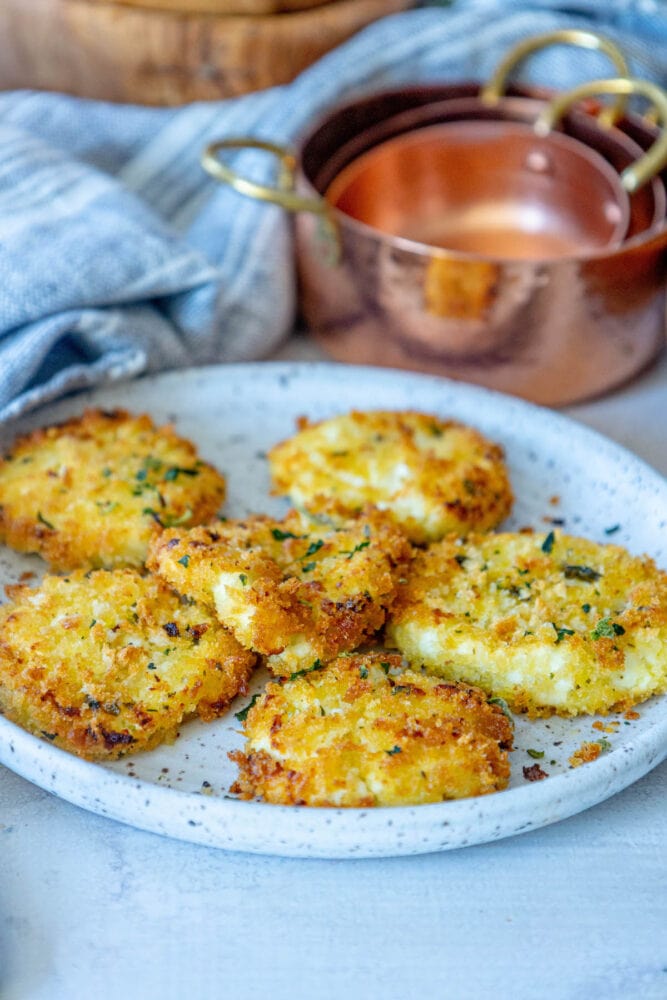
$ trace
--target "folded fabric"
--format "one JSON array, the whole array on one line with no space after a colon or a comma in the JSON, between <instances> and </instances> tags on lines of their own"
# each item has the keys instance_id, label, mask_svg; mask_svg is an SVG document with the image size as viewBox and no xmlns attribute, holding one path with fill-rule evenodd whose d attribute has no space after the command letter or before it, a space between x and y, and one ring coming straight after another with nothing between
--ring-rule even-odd
<instances>
[{"instance_id":1,"label":"folded fabric","mask_svg":"<svg viewBox=\"0 0 667 1000\"><path fill-rule=\"evenodd\" d=\"M266 357L291 330L295 319L295 285L290 222L279 208L247 200L210 179L198 165L202 148L215 138L243 133L283 143L292 142L317 115L349 96L401 83L488 77L501 56L519 38L561 27L593 27L619 43L637 75L667 84L667 10L655 0L572 0L568 3L503 0L459 0L448 6L424 7L378 21L301 74L292 84L230 100L165 109L112 105L43 92L0 93L0 419L7 419L69 391L166 367ZM561 88L591 77L610 75L608 61L595 52L573 59L572 50L558 47L537 54L524 71L523 78ZM264 155L242 151L234 161L236 167L268 182L275 167Z\"/></svg>"}]
</instances>

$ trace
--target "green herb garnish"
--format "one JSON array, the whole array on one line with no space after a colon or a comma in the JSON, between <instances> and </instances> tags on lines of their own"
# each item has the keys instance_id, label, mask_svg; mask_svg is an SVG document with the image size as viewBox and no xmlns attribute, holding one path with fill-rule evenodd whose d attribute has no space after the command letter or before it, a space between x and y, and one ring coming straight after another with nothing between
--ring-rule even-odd
<instances>
[{"instance_id":1,"label":"green herb garnish","mask_svg":"<svg viewBox=\"0 0 667 1000\"><path fill-rule=\"evenodd\" d=\"M311 672L322 670L325 666L318 657L310 667L302 669L291 674L289 678L290 681L305 675Z\"/></svg>"},{"instance_id":2,"label":"green herb garnish","mask_svg":"<svg viewBox=\"0 0 667 1000\"><path fill-rule=\"evenodd\" d=\"M488 698L488 704L490 704L498 706L506 717L513 723L513 718L508 706L507 702L503 699L499 697Z\"/></svg>"},{"instance_id":3,"label":"green herb garnish","mask_svg":"<svg viewBox=\"0 0 667 1000\"><path fill-rule=\"evenodd\" d=\"M550 531L544 540L541 546L541 549L544 553L549 554L552 552L555 541L555 533L552 531Z\"/></svg>"},{"instance_id":4,"label":"green herb garnish","mask_svg":"<svg viewBox=\"0 0 667 1000\"><path fill-rule=\"evenodd\" d=\"M401 747L397 745L396 745L390 750L385 751L388 755L392 756L397 754L401 752Z\"/></svg>"},{"instance_id":5,"label":"green herb garnish","mask_svg":"<svg viewBox=\"0 0 667 1000\"><path fill-rule=\"evenodd\" d=\"M551 622L552 626L556 632L556 645L561 643L566 635L574 635L575 631L571 629L564 627L559 627L555 625L555 623Z\"/></svg>"},{"instance_id":6,"label":"green herb garnish","mask_svg":"<svg viewBox=\"0 0 667 1000\"><path fill-rule=\"evenodd\" d=\"M612 622L610 617L600 619L591 633L591 637L595 640L605 637L611 638L625 634L625 628L616 622Z\"/></svg>"},{"instance_id":7,"label":"green herb garnish","mask_svg":"<svg viewBox=\"0 0 667 1000\"><path fill-rule=\"evenodd\" d=\"M356 553L366 548L370 545L370 541L368 540L362 542L357 545L351 550L343 550L341 554L346 555L348 560L352 558Z\"/></svg>"},{"instance_id":8,"label":"green herb garnish","mask_svg":"<svg viewBox=\"0 0 667 1000\"><path fill-rule=\"evenodd\" d=\"M531 758L536 759L540 759L544 758L545 752L530 748L527 748L526 752Z\"/></svg>"},{"instance_id":9,"label":"green herb garnish","mask_svg":"<svg viewBox=\"0 0 667 1000\"><path fill-rule=\"evenodd\" d=\"M255 704L260 697L260 693L256 693L258 694L253 695L250 702L241 710L237 713L235 713L235 718L240 722L245 722L246 719L249 712Z\"/></svg>"},{"instance_id":10,"label":"green herb garnish","mask_svg":"<svg viewBox=\"0 0 667 1000\"><path fill-rule=\"evenodd\" d=\"M43 524L51 530L55 530L54 525L45 518L43 517L42 513L38 510L37 516L37 520Z\"/></svg>"},{"instance_id":11,"label":"green herb garnish","mask_svg":"<svg viewBox=\"0 0 667 1000\"><path fill-rule=\"evenodd\" d=\"M192 477L199 476L199 470L195 468L191 468L172 466L165 471L164 480L167 481L174 481L178 478L179 474L186 475Z\"/></svg>"},{"instance_id":12,"label":"green herb garnish","mask_svg":"<svg viewBox=\"0 0 667 1000\"><path fill-rule=\"evenodd\" d=\"M183 556L178 560L177 560L179 564L183 565L186 569L188 567L190 558L187 554Z\"/></svg>"},{"instance_id":13,"label":"green herb garnish","mask_svg":"<svg viewBox=\"0 0 667 1000\"><path fill-rule=\"evenodd\" d=\"M568 579L577 579L588 582L594 582L600 578L601 573L588 566L566 564L562 566L564 576Z\"/></svg>"}]
</instances>

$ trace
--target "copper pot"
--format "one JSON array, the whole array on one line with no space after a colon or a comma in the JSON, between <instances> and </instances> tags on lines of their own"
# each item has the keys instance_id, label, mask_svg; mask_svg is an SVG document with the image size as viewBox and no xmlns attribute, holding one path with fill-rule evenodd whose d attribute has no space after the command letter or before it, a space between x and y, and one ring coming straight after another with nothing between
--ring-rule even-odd
<instances>
[{"instance_id":1,"label":"copper pot","mask_svg":"<svg viewBox=\"0 0 667 1000\"><path fill-rule=\"evenodd\" d=\"M297 213L296 238L303 315L317 340L339 360L411 368L476 382L546 404L559 405L595 395L629 378L653 359L664 343L667 232L664 183L653 175L665 166L667 137L633 165L655 130L634 116L632 140L624 129L600 121L579 106L567 116L563 134L552 131L569 105L602 93L642 93L658 106L664 124L667 117L667 98L647 82L619 79L586 85L548 102L540 95L498 97L474 84L455 85L437 107L438 87L419 91L389 92L348 106L315 127L303 141L297 158L268 142L227 139L207 149L205 167L246 194L277 202ZM217 158L221 148L254 145L279 155L285 171L278 189L262 188L240 178ZM539 46L533 40L523 44L524 52Z\"/></svg>"}]
</instances>

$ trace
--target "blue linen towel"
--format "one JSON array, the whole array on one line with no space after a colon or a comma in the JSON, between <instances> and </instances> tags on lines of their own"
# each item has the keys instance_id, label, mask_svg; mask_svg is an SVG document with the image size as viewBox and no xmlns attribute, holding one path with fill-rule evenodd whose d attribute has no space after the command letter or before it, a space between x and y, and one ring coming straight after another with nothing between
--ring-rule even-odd
<instances>
[{"instance_id":1,"label":"blue linen towel","mask_svg":"<svg viewBox=\"0 0 667 1000\"><path fill-rule=\"evenodd\" d=\"M518 38L562 27L593 27L617 41L629 58L633 73L667 85L667 7L664 0L585 0L520 2L516 0L457 0L448 7L425 7L379 20L301 74L292 84L230 100L163 109L113 105L42 92L0 93L0 421L73 390L173 366L260 358L269 354L290 331L295 320L295 286L290 223L280 209L252 202L216 184L198 166L202 146L218 137L243 133L283 143L293 141L317 115L349 96L407 82L488 78L499 59ZM571 49L559 47L535 55L522 78L563 88L593 76L610 76L609 63L595 52L574 58ZM268 181L273 168L266 158L245 152L237 155L236 167Z\"/></svg>"}]
</instances>

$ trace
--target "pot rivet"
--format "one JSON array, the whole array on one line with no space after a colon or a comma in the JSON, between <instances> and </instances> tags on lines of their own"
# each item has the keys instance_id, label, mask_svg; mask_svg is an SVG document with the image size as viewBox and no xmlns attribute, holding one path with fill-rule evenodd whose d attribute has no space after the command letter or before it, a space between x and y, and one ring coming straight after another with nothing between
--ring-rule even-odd
<instances>
[{"instance_id":1,"label":"pot rivet","mask_svg":"<svg viewBox=\"0 0 667 1000\"><path fill-rule=\"evenodd\" d=\"M534 150L528 154L525 161L525 165L527 169L535 173L540 173L547 174L553 172L553 164L551 159L545 152L538 150Z\"/></svg>"}]
</instances>

